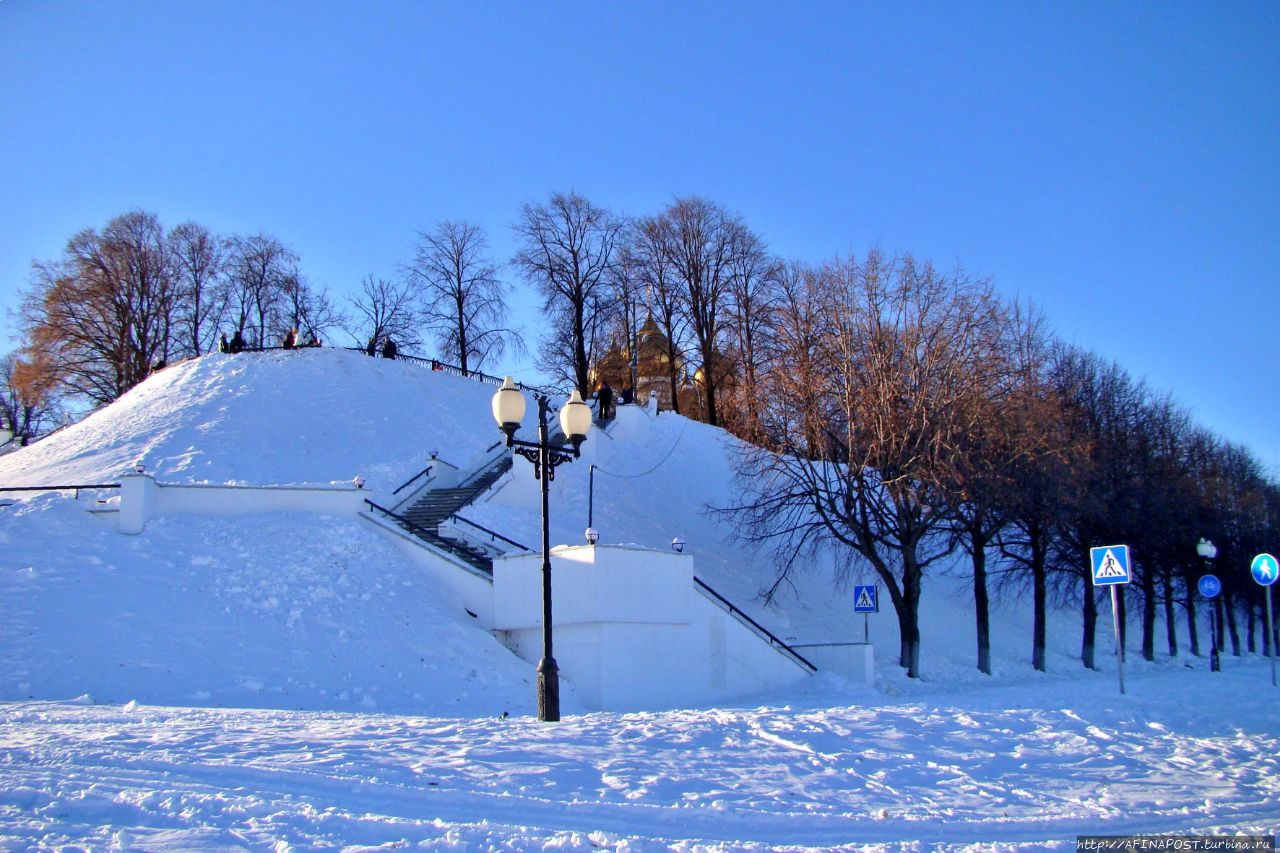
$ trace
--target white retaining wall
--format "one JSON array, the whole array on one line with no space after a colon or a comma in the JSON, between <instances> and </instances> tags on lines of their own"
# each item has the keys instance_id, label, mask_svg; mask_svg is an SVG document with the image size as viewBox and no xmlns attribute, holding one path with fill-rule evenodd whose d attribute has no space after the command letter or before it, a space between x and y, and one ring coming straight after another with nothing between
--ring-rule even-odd
<instances>
[{"instance_id":1,"label":"white retaining wall","mask_svg":"<svg viewBox=\"0 0 1280 853\"><path fill-rule=\"evenodd\" d=\"M163 515L190 513L218 515L247 515L274 512L309 512L327 515L350 515L360 512L369 493L354 486L259 486L158 484L149 474L130 474L122 477L117 528L122 533L139 534L150 519Z\"/></svg>"},{"instance_id":2,"label":"white retaining wall","mask_svg":"<svg viewBox=\"0 0 1280 853\"><path fill-rule=\"evenodd\" d=\"M802 682L811 671L775 647L694 585L692 556L625 546L562 546L552 550L554 653L563 675L572 681L579 698L590 708L604 710L645 710L697 705ZM499 557L494 564L494 629L505 632L509 646L532 664L542 656L541 555Z\"/></svg>"}]
</instances>

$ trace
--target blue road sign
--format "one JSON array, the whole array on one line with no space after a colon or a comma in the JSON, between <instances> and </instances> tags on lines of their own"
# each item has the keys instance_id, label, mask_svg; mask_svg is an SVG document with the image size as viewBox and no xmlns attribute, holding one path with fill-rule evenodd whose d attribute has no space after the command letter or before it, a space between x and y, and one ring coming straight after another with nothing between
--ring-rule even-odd
<instances>
[{"instance_id":1,"label":"blue road sign","mask_svg":"<svg viewBox=\"0 0 1280 853\"><path fill-rule=\"evenodd\" d=\"M1270 586L1276 582L1280 572L1276 558L1268 553L1256 555L1251 564L1251 570L1254 580L1260 585L1265 587Z\"/></svg>"},{"instance_id":2,"label":"blue road sign","mask_svg":"<svg viewBox=\"0 0 1280 853\"><path fill-rule=\"evenodd\" d=\"M1198 589L1201 595L1206 598L1211 599L1215 597L1221 592L1222 588L1220 580L1214 575L1210 574L1206 574L1201 577L1198 582Z\"/></svg>"},{"instance_id":3,"label":"blue road sign","mask_svg":"<svg viewBox=\"0 0 1280 853\"><path fill-rule=\"evenodd\" d=\"M854 613L878 613L878 588L874 585L854 585Z\"/></svg>"},{"instance_id":4,"label":"blue road sign","mask_svg":"<svg viewBox=\"0 0 1280 853\"><path fill-rule=\"evenodd\" d=\"M1129 583L1131 578L1128 545L1114 545L1090 548L1093 581L1094 585L1108 585Z\"/></svg>"}]
</instances>

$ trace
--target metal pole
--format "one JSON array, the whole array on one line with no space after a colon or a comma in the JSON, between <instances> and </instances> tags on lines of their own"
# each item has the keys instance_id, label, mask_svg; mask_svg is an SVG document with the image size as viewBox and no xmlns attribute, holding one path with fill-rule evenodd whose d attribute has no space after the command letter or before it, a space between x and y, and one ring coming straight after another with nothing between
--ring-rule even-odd
<instances>
[{"instance_id":1,"label":"metal pole","mask_svg":"<svg viewBox=\"0 0 1280 853\"><path fill-rule=\"evenodd\" d=\"M1277 686L1276 659L1276 649L1275 634L1273 626L1273 620L1271 598L1271 588L1268 586L1263 588L1266 605L1267 633L1270 665L1271 681L1273 687Z\"/></svg>"},{"instance_id":2,"label":"metal pole","mask_svg":"<svg viewBox=\"0 0 1280 853\"><path fill-rule=\"evenodd\" d=\"M538 399L539 407L539 472L541 484L542 534L543 635L544 653L537 667L537 682L538 714L541 721L560 721L558 667L553 654L551 565L549 539L549 488L551 464L547 425L548 401L541 395Z\"/></svg>"},{"instance_id":3,"label":"metal pole","mask_svg":"<svg viewBox=\"0 0 1280 853\"><path fill-rule=\"evenodd\" d=\"M1113 617L1113 625L1115 641L1115 646L1120 694L1126 694L1123 675L1123 660L1119 617L1117 599L1117 584L1111 584L1110 588Z\"/></svg>"},{"instance_id":4,"label":"metal pole","mask_svg":"<svg viewBox=\"0 0 1280 853\"><path fill-rule=\"evenodd\" d=\"M588 528L593 527L593 505L594 483L594 476L595 464L591 464L589 468L589 494L588 517Z\"/></svg>"},{"instance_id":5,"label":"metal pole","mask_svg":"<svg viewBox=\"0 0 1280 853\"><path fill-rule=\"evenodd\" d=\"M864 612L864 643L869 644L869 615Z\"/></svg>"}]
</instances>

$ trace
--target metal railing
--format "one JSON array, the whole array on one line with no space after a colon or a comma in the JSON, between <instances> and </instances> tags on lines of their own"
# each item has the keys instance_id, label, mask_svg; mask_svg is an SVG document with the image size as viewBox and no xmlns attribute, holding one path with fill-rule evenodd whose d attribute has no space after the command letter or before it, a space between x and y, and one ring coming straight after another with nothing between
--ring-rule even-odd
<instances>
[{"instance_id":1,"label":"metal railing","mask_svg":"<svg viewBox=\"0 0 1280 853\"><path fill-rule=\"evenodd\" d=\"M473 561L477 559L476 555L443 537L438 533L415 523L407 518L396 513L365 498L365 503L372 509L391 519L420 538L426 543L442 550L458 558L472 568L478 571L491 574L491 569L486 569L476 565Z\"/></svg>"},{"instance_id":2,"label":"metal railing","mask_svg":"<svg viewBox=\"0 0 1280 853\"><path fill-rule=\"evenodd\" d=\"M817 672L817 667L801 655L792 647L779 638L695 575L693 579L696 584L712 596L735 616L749 624L757 633L768 639L770 643L792 657L812 672Z\"/></svg>"},{"instance_id":3,"label":"metal railing","mask_svg":"<svg viewBox=\"0 0 1280 853\"><path fill-rule=\"evenodd\" d=\"M450 520L460 522L478 530L490 536L491 538L499 540L511 545L525 552L532 552L530 548L488 528L459 515L455 514L450 516Z\"/></svg>"},{"instance_id":4,"label":"metal railing","mask_svg":"<svg viewBox=\"0 0 1280 853\"><path fill-rule=\"evenodd\" d=\"M15 487L0 486L0 493L14 492L74 491L77 500L81 490L92 490L119 489L121 484L116 483L112 484L85 484Z\"/></svg>"},{"instance_id":5,"label":"metal railing","mask_svg":"<svg viewBox=\"0 0 1280 853\"><path fill-rule=\"evenodd\" d=\"M424 469L416 474L400 486L393 492L393 496L398 494L407 487L417 480L431 471L435 464L433 459L433 463L429 465Z\"/></svg>"}]
</instances>

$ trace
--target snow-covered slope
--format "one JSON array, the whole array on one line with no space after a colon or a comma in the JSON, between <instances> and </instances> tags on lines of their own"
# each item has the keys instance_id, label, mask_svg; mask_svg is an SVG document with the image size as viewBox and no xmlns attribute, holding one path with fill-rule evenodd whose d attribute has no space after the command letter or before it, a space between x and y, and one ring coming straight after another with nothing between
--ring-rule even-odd
<instances>
[{"instance_id":1,"label":"snow-covered slope","mask_svg":"<svg viewBox=\"0 0 1280 853\"><path fill-rule=\"evenodd\" d=\"M366 477L372 490L393 489L424 467L433 448L448 461L468 471L499 436L489 411L493 386L433 372L408 362L372 359L355 352L325 348L232 355L216 354L174 365L149 378L113 404L27 448L0 458L0 485L53 485L115 481L139 460L162 482L285 484L348 482L357 474Z\"/></svg>"},{"instance_id":2,"label":"snow-covered slope","mask_svg":"<svg viewBox=\"0 0 1280 853\"><path fill-rule=\"evenodd\" d=\"M359 519L283 513L254 517L175 516L153 520L140 536L123 536L66 497L44 496L4 510L0 530L0 699L68 699L87 693L96 701L249 708L364 710L480 716L527 713L532 705L532 672L401 556L388 540Z\"/></svg>"}]
</instances>

